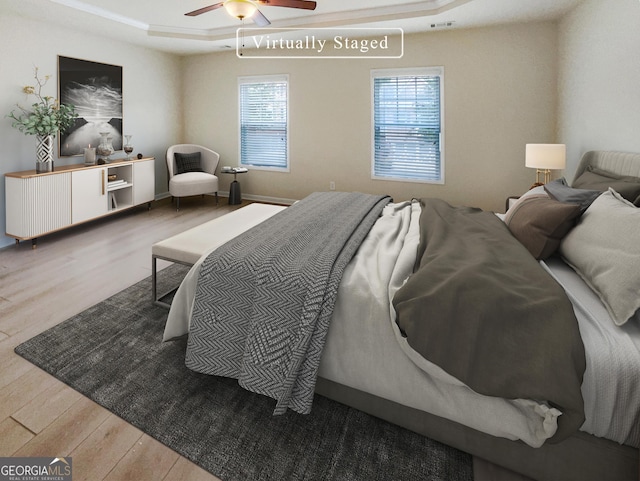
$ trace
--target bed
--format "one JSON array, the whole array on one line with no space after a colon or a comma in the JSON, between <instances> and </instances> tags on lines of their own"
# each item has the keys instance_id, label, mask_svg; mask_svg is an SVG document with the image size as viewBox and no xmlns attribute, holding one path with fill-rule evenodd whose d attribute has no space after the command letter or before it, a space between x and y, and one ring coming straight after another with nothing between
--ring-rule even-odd
<instances>
[{"instance_id":1,"label":"bed","mask_svg":"<svg viewBox=\"0 0 640 481\"><path fill-rule=\"evenodd\" d=\"M640 193L640 155L612 152L590 152L584 155L571 186L560 181L549 187L558 197L551 197L544 187L523 196L501 220L524 245L531 242L530 223L520 221L534 215L540 205L553 207L562 222L550 229L543 247L528 245L528 251L541 258L540 269L561 285L575 317L584 347L584 379L579 389L583 399L584 424L578 417L580 429L558 437L570 417L548 402L524 398L505 398L479 393L437 365L425 359L408 340L392 302L398 291L407 285L416 265L416 253L420 247L420 218L424 211L421 202L386 203L350 262L345 265L337 290L324 342L319 347L315 392L395 423L535 479L637 479L640 428L640 320L626 318L638 298L636 268L623 270L623 280L632 287L631 294L609 289L610 277L600 275L601 265L592 266L594 258L600 258L598 248L611 250L611 245L591 241L594 234L590 224L615 221L608 214L609 205L624 207L621 215L636 218L632 203ZM191 330L191 313L202 308L194 305L205 255L188 273L174 299L165 330L165 341ZM620 200L617 193L606 190L610 186L625 192L627 200ZM584 271L597 271L595 286ZM573 255L585 244L589 244L586 255ZM617 238L621 248L628 228ZM625 264L637 266L637 256ZM605 303L596 292L605 291ZM558 244L550 250L548 242ZM237 292L234 284L229 292Z\"/></svg>"}]
</instances>

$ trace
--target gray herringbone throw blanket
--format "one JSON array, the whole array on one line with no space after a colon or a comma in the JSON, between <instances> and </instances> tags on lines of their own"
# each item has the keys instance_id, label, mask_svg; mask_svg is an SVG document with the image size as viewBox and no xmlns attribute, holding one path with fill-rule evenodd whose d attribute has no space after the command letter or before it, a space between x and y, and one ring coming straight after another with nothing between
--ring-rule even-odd
<instances>
[{"instance_id":1,"label":"gray herringbone throw blanket","mask_svg":"<svg viewBox=\"0 0 640 481\"><path fill-rule=\"evenodd\" d=\"M210 254L201 266L187 345L186 364L190 369L207 374L236 378L245 389L272 397L278 401L274 414L282 414L289 408L300 413L310 413L319 364L338 288L344 269L389 201L389 197L355 193L324 192L311 195L229 242Z\"/></svg>"}]
</instances>

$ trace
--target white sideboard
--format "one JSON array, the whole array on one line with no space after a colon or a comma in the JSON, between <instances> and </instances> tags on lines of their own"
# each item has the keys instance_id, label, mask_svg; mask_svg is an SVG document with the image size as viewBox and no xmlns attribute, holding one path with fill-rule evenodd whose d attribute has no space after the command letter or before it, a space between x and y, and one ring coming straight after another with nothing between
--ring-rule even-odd
<instances>
[{"instance_id":1,"label":"white sideboard","mask_svg":"<svg viewBox=\"0 0 640 481\"><path fill-rule=\"evenodd\" d=\"M108 164L92 166L74 165L58 167L53 172L37 174L35 170L10 173L5 174L6 210L6 235L16 238L16 243L22 240L31 240L35 249L38 237L53 232L145 203L149 203L155 199L155 159L150 157L139 159L113 161Z\"/></svg>"}]
</instances>

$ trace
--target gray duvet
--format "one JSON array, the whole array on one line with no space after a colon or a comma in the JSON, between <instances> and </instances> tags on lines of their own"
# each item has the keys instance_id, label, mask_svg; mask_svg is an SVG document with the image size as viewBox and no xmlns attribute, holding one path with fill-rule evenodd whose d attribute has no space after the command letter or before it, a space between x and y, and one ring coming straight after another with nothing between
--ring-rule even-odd
<instances>
[{"instance_id":1,"label":"gray duvet","mask_svg":"<svg viewBox=\"0 0 640 481\"><path fill-rule=\"evenodd\" d=\"M481 394L512 399L518 398L545 401L562 411L557 431L551 442L560 441L578 429L584 423L584 408L581 387L585 366L584 348L572 306L563 289L510 233L504 223L493 214L472 208L454 207L438 199L421 199L422 211L420 221L421 237L414 273L396 294L393 301L399 327L414 350Z\"/></svg>"}]
</instances>

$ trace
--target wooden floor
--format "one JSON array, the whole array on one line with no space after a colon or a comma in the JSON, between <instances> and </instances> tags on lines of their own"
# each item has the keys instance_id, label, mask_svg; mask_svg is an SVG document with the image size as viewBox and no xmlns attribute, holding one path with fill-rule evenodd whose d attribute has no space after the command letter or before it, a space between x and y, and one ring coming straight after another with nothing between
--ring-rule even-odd
<instances>
[{"instance_id":1,"label":"wooden floor","mask_svg":"<svg viewBox=\"0 0 640 481\"><path fill-rule=\"evenodd\" d=\"M151 247L154 243L242 206L229 206L223 197L217 206L213 197L183 199L178 213L168 199L155 202L150 210L142 207L38 239L38 248L32 251L30 241L0 249L0 456L30 456L73 457L73 480L200 481L218 479L15 354L15 346L150 275L151 271Z\"/></svg>"}]
</instances>

